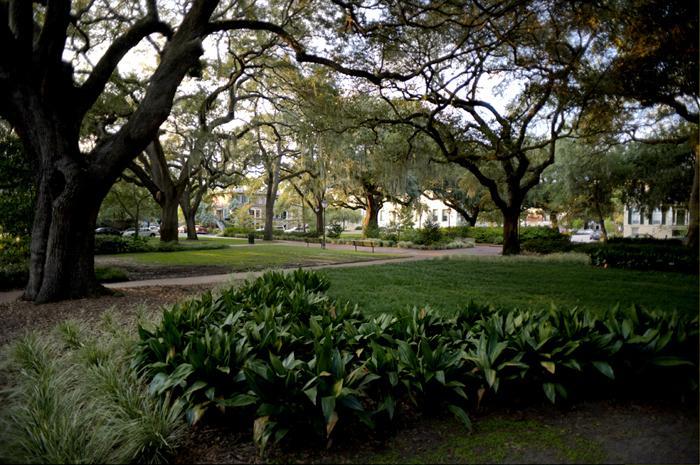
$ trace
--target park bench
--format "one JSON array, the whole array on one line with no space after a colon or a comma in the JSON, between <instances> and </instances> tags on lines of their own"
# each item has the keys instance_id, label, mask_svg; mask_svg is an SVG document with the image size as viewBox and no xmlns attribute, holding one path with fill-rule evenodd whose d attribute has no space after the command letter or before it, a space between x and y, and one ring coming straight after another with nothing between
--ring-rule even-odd
<instances>
[{"instance_id":1,"label":"park bench","mask_svg":"<svg viewBox=\"0 0 700 465\"><path fill-rule=\"evenodd\" d=\"M372 241L354 240L353 239L352 244L357 252L357 246L371 247L373 253L374 253L375 243Z\"/></svg>"}]
</instances>

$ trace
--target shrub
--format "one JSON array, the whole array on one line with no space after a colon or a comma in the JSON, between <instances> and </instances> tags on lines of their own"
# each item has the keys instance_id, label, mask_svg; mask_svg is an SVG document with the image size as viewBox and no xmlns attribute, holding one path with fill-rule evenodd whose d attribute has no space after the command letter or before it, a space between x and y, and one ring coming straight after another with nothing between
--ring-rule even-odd
<instances>
[{"instance_id":1,"label":"shrub","mask_svg":"<svg viewBox=\"0 0 700 465\"><path fill-rule=\"evenodd\" d=\"M343 231L343 226L337 223L333 223L329 225L327 232L327 236L331 238L336 238L340 237L340 236Z\"/></svg>"},{"instance_id":2,"label":"shrub","mask_svg":"<svg viewBox=\"0 0 700 465\"><path fill-rule=\"evenodd\" d=\"M21 263L14 263L0 264L0 291L4 291L13 289L17 289L25 287L28 281L29 277L28 267L26 261Z\"/></svg>"},{"instance_id":3,"label":"shrub","mask_svg":"<svg viewBox=\"0 0 700 465\"><path fill-rule=\"evenodd\" d=\"M7 264L12 264L23 263L28 259L30 254L29 250L30 242L30 237L20 236L12 236L0 234L0 265Z\"/></svg>"},{"instance_id":4,"label":"shrub","mask_svg":"<svg viewBox=\"0 0 700 465\"><path fill-rule=\"evenodd\" d=\"M575 250L587 253L591 258L591 262L594 266L627 268L637 270L673 271L688 273L698 273L698 252L679 245L665 245L652 242L639 244L625 241L616 241L605 244L581 244L576 246Z\"/></svg>"},{"instance_id":5,"label":"shrub","mask_svg":"<svg viewBox=\"0 0 700 465\"><path fill-rule=\"evenodd\" d=\"M450 227L446 227L441 229L443 236L451 239L471 237L469 234L471 227L469 226L452 226Z\"/></svg>"},{"instance_id":6,"label":"shrub","mask_svg":"<svg viewBox=\"0 0 700 465\"><path fill-rule=\"evenodd\" d=\"M364 226L362 230L363 232L363 237L366 238L379 238L380 234L380 229L378 228L368 228L370 227L364 228Z\"/></svg>"},{"instance_id":7,"label":"shrub","mask_svg":"<svg viewBox=\"0 0 700 465\"><path fill-rule=\"evenodd\" d=\"M537 226L537 227L530 226L528 227L521 227L519 230L519 236L521 241L534 240L548 239L557 240L569 237L559 232L558 229Z\"/></svg>"},{"instance_id":8,"label":"shrub","mask_svg":"<svg viewBox=\"0 0 700 465\"><path fill-rule=\"evenodd\" d=\"M611 388L659 387L661 393L695 391L697 374L698 319L673 311L613 308L601 314L579 309L516 310L505 311L472 303L449 317L421 307L367 318L350 306L333 301L324 294L329 282L318 274L299 270L291 274L268 273L238 289L225 290L218 298L206 293L199 299L178 304L165 311L160 325L153 329L140 328L140 349L134 363L149 377L151 393L179 398L186 404L188 420L193 424L206 415L230 414L250 424L259 449L290 436L327 441L339 430L358 427L372 429L398 421L410 410L426 413L447 409L468 426L467 399L474 399L476 404L513 395L544 397L552 402L595 392L609 392Z\"/></svg>"},{"instance_id":9,"label":"shrub","mask_svg":"<svg viewBox=\"0 0 700 465\"><path fill-rule=\"evenodd\" d=\"M429 218L427 218L422 228L418 230L418 234L415 241L417 244L428 245L440 242L442 238L442 234L438 223L434 222Z\"/></svg>"},{"instance_id":10,"label":"shrub","mask_svg":"<svg viewBox=\"0 0 700 465\"><path fill-rule=\"evenodd\" d=\"M95 275L98 281L103 283L129 281L128 274L122 269L114 267L95 267Z\"/></svg>"},{"instance_id":11,"label":"shrub","mask_svg":"<svg viewBox=\"0 0 700 465\"><path fill-rule=\"evenodd\" d=\"M475 239L476 243L501 244L503 243L503 229L500 227L469 227L466 231L467 236Z\"/></svg>"},{"instance_id":12,"label":"shrub","mask_svg":"<svg viewBox=\"0 0 700 465\"><path fill-rule=\"evenodd\" d=\"M562 234L556 238L539 238L525 239L521 241L521 250L541 254L561 253L571 251L573 248L573 244L568 236Z\"/></svg>"},{"instance_id":13,"label":"shrub","mask_svg":"<svg viewBox=\"0 0 700 465\"><path fill-rule=\"evenodd\" d=\"M232 226L228 226L223 230L222 235L226 237L235 237L236 235L240 235L247 236L247 234L254 232L252 229L243 227Z\"/></svg>"},{"instance_id":14,"label":"shrub","mask_svg":"<svg viewBox=\"0 0 700 465\"><path fill-rule=\"evenodd\" d=\"M149 244L149 240L144 237L129 237L110 235L95 235L95 254L109 254L132 253L148 252L153 250L152 249Z\"/></svg>"}]
</instances>

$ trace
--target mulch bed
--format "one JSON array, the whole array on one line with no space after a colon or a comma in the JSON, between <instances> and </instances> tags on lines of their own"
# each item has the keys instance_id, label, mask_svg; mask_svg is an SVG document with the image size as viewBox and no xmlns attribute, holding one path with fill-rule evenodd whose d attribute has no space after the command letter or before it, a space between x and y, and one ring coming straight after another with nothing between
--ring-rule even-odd
<instances>
[{"instance_id":1,"label":"mulch bed","mask_svg":"<svg viewBox=\"0 0 700 465\"><path fill-rule=\"evenodd\" d=\"M4 345L29 330L45 331L66 320L77 320L88 323L97 322L106 310L113 309L119 313L121 322L126 325L134 323L137 315L137 310L144 305L153 310L165 305L172 304L184 298L197 296L214 285L193 285L191 286L156 286L132 288L118 290L114 295L65 301L39 305L29 302L19 300L0 304L0 346Z\"/></svg>"}]
</instances>

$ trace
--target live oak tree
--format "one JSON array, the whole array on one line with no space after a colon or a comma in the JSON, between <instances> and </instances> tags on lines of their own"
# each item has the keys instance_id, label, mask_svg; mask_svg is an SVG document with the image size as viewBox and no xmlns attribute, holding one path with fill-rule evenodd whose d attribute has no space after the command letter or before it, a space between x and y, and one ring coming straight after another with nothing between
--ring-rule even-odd
<instances>
[{"instance_id":1,"label":"live oak tree","mask_svg":"<svg viewBox=\"0 0 700 465\"><path fill-rule=\"evenodd\" d=\"M686 242L690 247L697 248L699 239L700 153L699 114L700 100L698 78L700 74L699 57L698 3L679 0L625 0L617 2L605 2L597 6L597 26L602 32L601 59L593 66L586 67L583 82L596 91L594 102L598 110L590 115L598 121L606 121L618 116L620 112L629 113L630 104L637 104L643 111L631 112L630 125L634 128L642 125L643 131L631 131L634 139L656 145L673 143L690 146L694 156L693 181L687 200L689 208L689 226ZM661 133L666 126L678 126L679 121L685 122L690 129L682 138L665 138ZM647 123L644 113L654 113L651 125Z\"/></svg>"},{"instance_id":2,"label":"live oak tree","mask_svg":"<svg viewBox=\"0 0 700 465\"><path fill-rule=\"evenodd\" d=\"M465 169L449 164L433 164L433 171L424 183L425 194L428 198L441 201L450 208L455 210L462 218L465 223L474 227L481 212L494 209L488 190L484 188L474 176Z\"/></svg>"},{"instance_id":3,"label":"live oak tree","mask_svg":"<svg viewBox=\"0 0 700 465\"><path fill-rule=\"evenodd\" d=\"M203 53L203 41L209 36L234 31L241 35L250 30L267 31L284 38L291 45L297 61L324 61L311 54L282 27L296 17L303 17L307 4L266 9L218 0L194 0L186 5L160 4L155 0L128 2L49 0L1 0L0 5L0 41L3 51L0 61L0 114L16 130L37 170L37 196L32 236L29 278L24 297L37 302L79 297L104 292L94 277L94 227L101 202L122 171L156 138L159 128L169 115L177 89L188 74L201 75L200 57ZM87 117L107 88L111 77L126 55L146 39L159 44L157 62L136 108L113 133L80 138Z\"/></svg>"},{"instance_id":4,"label":"live oak tree","mask_svg":"<svg viewBox=\"0 0 700 465\"><path fill-rule=\"evenodd\" d=\"M94 275L94 228L100 204L111 186L133 158L146 148L169 113L175 91L189 70L197 64L209 20L218 2L194 1L176 28L161 19L155 2L136 5L121 13L124 20L117 36L91 69L75 69L76 65L63 60L66 49L87 50L97 39L87 33L107 34L98 27L109 28L115 15L94 6L94 1L84 5L64 0L41 2L14 0L0 2L0 38L4 51L0 60L0 114L8 120L17 131L38 171L36 215L32 231L30 275L24 297L39 302L89 295L100 291ZM87 114L100 96L121 59L143 39L153 34L169 38L158 67L153 73L140 106L116 133L98 141L90 148L80 147L81 126ZM91 31L82 28L86 22L92 23Z\"/></svg>"}]
</instances>

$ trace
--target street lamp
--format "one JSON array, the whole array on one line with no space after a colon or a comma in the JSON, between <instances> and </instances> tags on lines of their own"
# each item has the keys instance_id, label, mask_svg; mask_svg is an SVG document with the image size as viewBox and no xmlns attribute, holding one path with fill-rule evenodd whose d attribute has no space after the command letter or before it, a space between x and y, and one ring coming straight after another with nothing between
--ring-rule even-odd
<instances>
[{"instance_id":1,"label":"street lamp","mask_svg":"<svg viewBox=\"0 0 700 465\"><path fill-rule=\"evenodd\" d=\"M325 249L326 247L326 227L325 222L326 224L325 210L328 206L328 202L324 199L321 203L322 209L322 225L323 229L322 236L322 248Z\"/></svg>"}]
</instances>

